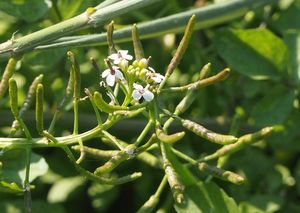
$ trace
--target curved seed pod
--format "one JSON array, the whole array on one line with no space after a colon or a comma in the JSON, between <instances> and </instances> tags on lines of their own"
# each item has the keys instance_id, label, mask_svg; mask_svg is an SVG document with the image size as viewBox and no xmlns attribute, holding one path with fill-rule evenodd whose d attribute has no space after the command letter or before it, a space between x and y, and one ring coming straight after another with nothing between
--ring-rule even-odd
<instances>
[{"instance_id":1,"label":"curved seed pod","mask_svg":"<svg viewBox=\"0 0 300 213\"><path fill-rule=\"evenodd\" d=\"M207 129L199 124L189 120L181 119L181 122L183 126L184 127L201 137L210 141L214 143L222 144L223 145L235 143L238 139L239 138L233 137L235 136L219 134Z\"/></svg>"},{"instance_id":2,"label":"curved seed pod","mask_svg":"<svg viewBox=\"0 0 300 213\"><path fill-rule=\"evenodd\" d=\"M94 101L98 109L102 111L107 113L111 113L117 110L124 110L128 109L127 107L111 105L104 101L101 94L100 93L96 91L95 93L94 91Z\"/></svg>"},{"instance_id":3,"label":"curved seed pod","mask_svg":"<svg viewBox=\"0 0 300 213\"><path fill-rule=\"evenodd\" d=\"M81 80L80 72L80 68L78 63L73 52L69 51L67 53L69 59L71 63L71 70L73 73L73 87L74 85L73 92L73 97L76 98L80 98Z\"/></svg>"},{"instance_id":4,"label":"curved seed pod","mask_svg":"<svg viewBox=\"0 0 300 213\"><path fill-rule=\"evenodd\" d=\"M140 59L144 58L144 53L142 45L140 40L139 39L137 26L135 23L132 27L132 37L134 49L135 55L136 60L142 60Z\"/></svg>"},{"instance_id":5,"label":"curved seed pod","mask_svg":"<svg viewBox=\"0 0 300 213\"><path fill-rule=\"evenodd\" d=\"M196 16L194 15L190 18L185 30L184 35L173 57L167 69L166 74L167 75L171 75L176 67L177 67L182 57L186 50L192 34L193 29L195 22Z\"/></svg>"},{"instance_id":6,"label":"curved seed pod","mask_svg":"<svg viewBox=\"0 0 300 213\"><path fill-rule=\"evenodd\" d=\"M103 165L97 168L94 172L95 175L100 175L111 172L114 169L124 161L128 159L129 157L128 153L125 151L119 151L117 155L114 156L108 161Z\"/></svg>"},{"instance_id":7,"label":"curved seed pod","mask_svg":"<svg viewBox=\"0 0 300 213\"><path fill-rule=\"evenodd\" d=\"M112 20L108 26L107 31L107 41L109 48L110 53L116 53L117 51L114 44L113 39L114 24L114 20L113 22Z\"/></svg>"},{"instance_id":8,"label":"curved seed pod","mask_svg":"<svg viewBox=\"0 0 300 213\"><path fill-rule=\"evenodd\" d=\"M239 138L237 142L233 144L231 144L224 146L211 155L205 156L202 160L206 161L218 158L222 156L228 155L233 153L243 148L248 145L252 144L261 140L268 135L269 135L274 132L275 128L273 127L266 127L256 132L251 134L247 134Z\"/></svg>"},{"instance_id":9,"label":"curved seed pod","mask_svg":"<svg viewBox=\"0 0 300 213\"><path fill-rule=\"evenodd\" d=\"M31 104L36 91L37 85L42 82L43 76L43 74L42 74L38 76L37 76L33 81L30 86L25 99L19 112L19 116L21 117L22 116L24 112L28 110ZM13 136L15 132L19 129L20 126L18 121L16 120L15 120L12 125L11 128L10 136Z\"/></svg>"},{"instance_id":10,"label":"curved seed pod","mask_svg":"<svg viewBox=\"0 0 300 213\"><path fill-rule=\"evenodd\" d=\"M118 154L119 151L115 150L102 150L89 147L85 146L82 147L78 145L74 145L76 146L72 146L71 148L76 151L80 151L82 149L86 154L96 158L110 158Z\"/></svg>"},{"instance_id":11,"label":"curved seed pod","mask_svg":"<svg viewBox=\"0 0 300 213\"><path fill-rule=\"evenodd\" d=\"M17 119L17 121L19 117L18 102L18 89L17 84L15 80L16 79L10 78L9 81L9 88L10 104L11 109L13 116L14 114L15 119Z\"/></svg>"},{"instance_id":12,"label":"curved seed pod","mask_svg":"<svg viewBox=\"0 0 300 213\"><path fill-rule=\"evenodd\" d=\"M207 63L207 64L203 66L200 72L199 80L201 80L205 78L209 73L211 70L211 63Z\"/></svg>"},{"instance_id":13,"label":"curved seed pod","mask_svg":"<svg viewBox=\"0 0 300 213\"><path fill-rule=\"evenodd\" d=\"M199 170L205 172L206 172L213 176L223 180L228 181L235 184L239 185L244 183L244 181L245 181L243 177L237 174L230 171L223 170L223 169L208 165L209 164L203 163L199 163L198 166Z\"/></svg>"},{"instance_id":14,"label":"curved seed pod","mask_svg":"<svg viewBox=\"0 0 300 213\"><path fill-rule=\"evenodd\" d=\"M185 136L185 132L184 131L176 133L169 135L165 133L160 129L157 129L156 132L157 138L161 141L165 143L167 143L171 144L176 142L180 140Z\"/></svg>"},{"instance_id":15,"label":"curved seed pod","mask_svg":"<svg viewBox=\"0 0 300 213\"><path fill-rule=\"evenodd\" d=\"M44 126L43 125L43 103L44 93L44 89L42 84L38 84L36 92L36 124L36 128L39 134L42 135L43 135Z\"/></svg>"},{"instance_id":16,"label":"curved seed pod","mask_svg":"<svg viewBox=\"0 0 300 213\"><path fill-rule=\"evenodd\" d=\"M159 198L157 196L153 195L143 204L143 206L136 212L139 213L149 213L153 212L154 209L157 205L159 201Z\"/></svg>"},{"instance_id":17,"label":"curved seed pod","mask_svg":"<svg viewBox=\"0 0 300 213\"><path fill-rule=\"evenodd\" d=\"M2 98L6 90L7 90L8 84L9 79L12 77L16 64L18 60L14 58L10 58L7 64L2 77L0 83L0 99Z\"/></svg>"},{"instance_id":18,"label":"curved seed pod","mask_svg":"<svg viewBox=\"0 0 300 213\"><path fill-rule=\"evenodd\" d=\"M179 178L176 172L169 161L164 160L164 165L165 173L167 176L168 182L172 191L173 195L174 198L176 202L180 204L181 203L184 201L184 194L183 196L184 187Z\"/></svg>"}]
</instances>

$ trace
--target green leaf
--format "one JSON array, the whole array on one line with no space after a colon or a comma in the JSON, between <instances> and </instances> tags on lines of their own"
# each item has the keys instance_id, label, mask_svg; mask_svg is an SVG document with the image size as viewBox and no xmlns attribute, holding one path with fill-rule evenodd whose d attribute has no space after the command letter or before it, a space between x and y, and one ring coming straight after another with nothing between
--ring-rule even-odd
<instances>
[{"instance_id":1,"label":"green leaf","mask_svg":"<svg viewBox=\"0 0 300 213\"><path fill-rule=\"evenodd\" d=\"M25 177L26 165L26 152L23 150L19 149L15 149L13 150L9 150L5 152L1 157L0 155L0 161L2 161L3 165L2 169L0 171L0 180L4 181L9 183L14 182L20 187L23 186L24 181ZM30 172L29 181L31 182L38 177L46 173L48 169L48 166L46 162L43 157L34 153L31 154L31 159Z\"/></svg>"},{"instance_id":2,"label":"green leaf","mask_svg":"<svg viewBox=\"0 0 300 213\"><path fill-rule=\"evenodd\" d=\"M87 180L83 177L76 176L78 177L74 177L64 178L60 180L56 181L55 185L54 183L53 185L49 191L47 199L49 203L65 202L70 199L72 199L77 192L82 191L82 187L86 181Z\"/></svg>"},{"instance_id":3,"label":"green leaf","mask_svg":"<svg viewBox=\"0 0 300 213\"><path fill-rule=\"evenodd\" d=\"M64 213L65 211L62 206L61 206L57 204L49 204L44 201L38 200L33 200L32 203L32 212L36 212L51 213L55 212L56 213ZM24 200L22 199L18 199L16 200L1 200L0 204L0 208L2 213L23 213L24 211Z\"/></svg>"},{"instance_id":4,"label":"green leaf","mask_svg":"<svg viewBox=\"0 0 300 213\"><path fill-rule=\"evenodd\" d=\"M247 202L241 202L239 206L239 212L242 213L264 213L266 212L261 209Z\"/></svg>"},{"instance_id":5,"label":"green leaf","mask_svg":"<svg viewBox=\"0 0 300 213\"><path fill-rule=\"evenodd\" d=\"M213 40L219 54L233 69L243 74L255 79L271 79L275 80L280 78L280 72L284 72L286 70L288 57L286 46L283 41L267 29L262 29L237 30L219 30L214 37Z\"/></svg>"},{"instance_id":6,"label":"green leaf","mask_svg":"<svg viewBox=\"0 0 300 213\"><path fill-rule=\"evenodd\" d=\"M177 160L174 155L170 153L169 157L171 162L185 187L184 193L184 197L185 201L181 204L175 204L174 207L177 212L222 212L227 213L225 212L232 213L239 212L238 207L233 199L230 197L220 188L213 182L202 182L197 180L190 171Z\"/></svg>"},{"instance_id":7,"label":"green leaf","mask_svg":"<svg viewBox=\"0 0 300 213\"><path fill-rule=\"evenodd\" d=\"M50 0L1 0L0 9L4 12L23 20L27 22L34 22L43 17L48 11L52 4Z\"/></svg>"},{"instance_id":8,"label":"green leaf","mask_svg":"<svg viewBox=\"0 0 300 213\"><path fill-rule=\"evenodd\" d=\"M300 83L300 33L298 32L288 32L284 34L284 39L289 51L289 72L290 78L293 83L298 84ZM300 9L299 12L300 14Z\"/></svg>"},{"instance_id":9,"label":"green leaf","mask_svg":"<svg viewBox=\"0 0 300 213\"><path fill-rule=\"evenodd\" d=\"M286 119L290 112L292 108L295 95L293 90L289 90L280 85L279 86L275 86L271 89L268 92L264 98L257 102L252 111L251 116L257 126L266 126L270 125L279 124L283 122Z\"/></svg>"},{"instance_id":10,"label":"green leaf","mask_svg":"<svg viewBox=\"0 0 300 213\"><path fill-rule=\"evenodd\" d=\"M119 192L117 187L110 185L106 185L95 183L94 183L89 187L88 192L88 194L91 199L91 202L95 212L106 212L109 207L117 197L119 193L117 192Z\"/></svg>"},{"instance_id":11,"label":"green leaf","mask_svg":"<svg viewBox=\"0 0 300 213\"><path fill-rule=\"evenodd\" d=\"M300 22L296 20L300 20L300 0L295 0L293 4L292 4L285 10L284 10L277 14L277 16L274 16L274 20L272 24L274 26L282 33L284 33L289 30L299 30L300 28Z\"/></svg>"}]
</instances>

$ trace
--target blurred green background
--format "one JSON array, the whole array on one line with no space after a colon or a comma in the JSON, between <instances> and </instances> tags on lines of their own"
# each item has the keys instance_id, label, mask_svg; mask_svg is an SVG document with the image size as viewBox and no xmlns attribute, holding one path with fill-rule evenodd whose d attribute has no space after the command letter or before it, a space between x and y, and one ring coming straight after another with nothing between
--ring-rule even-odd
<instances>
[{"instance_id":1,"label":"blurred green background","mask_svg":"<svg viewBox=\"0 0 300 213\"><path fill-rule=\"evenodd\" d=\"M246 177L247 182L239 186L213 179L217 184L238 203L241 212L300 212L300 162L299 158L300 148L300 124L299 99L300 77L300 0L282 0L276 5L263 8L254 12L249 12L243 17L229 23L212 27L208 29L195 31L183 60L170 79L169 85L184 85L196 79L202 66L209 62L212 63L212 75L229 66L233 72L227 80L198 91L196 100L190 109L182 117L192 119L215 131L237 135L255 131L261 127L282 124L285 130L231 156L225 167ZM44 157L46 162L38 162L49 166L48 171L33 182L35 188L32 192L33 208L34 212L69 212L133 212L139 208L155 190L163 176L163 172L135 160L121 166L118 170L121 174L139 170L143 172L143 177L134 182L114 187L93 183L79 176L62 151L51 148L33 150ZM49 26L84 12L87 7L97 5L100 1L92 0L79 1L73 0L0 0L0 39L1 43L14 37L19 37ZM66 55L68 48L43 51L35 51L25 54L14 75L19 85L20 104L23 102L30 83L37 75L43 73L46 102L45 126L49 125L53 111L63 96L68 77L69 65ZM138 10L114 19L116 29L136 23L151 20L209 4L222 2L222 0L207 1L203 0L168 0ZM141 41L146 55L152 57L150 65L163 74L183 34L168 34L160 37ZM95 71L89 61L90 56L96 58L103 71L104 67L103 59L108 55L108 46L96 46L85 48L71 48L79 60L82 76L82 87L99 89L100 74ZM196 158L216 150L217 146L203 142L193 135L189 134L175 147ZM122 139L129 142L137 136L143 119L128 120L113 128L113 133ZM0 212L22 212L23 196L0 192ZM86 102L80 104L80 133L95 126L96 122L90 104ZM8 96L0 100L0 137L5 137L13 117L9 114ZM71 111L58 124L55 134L60 135L68 134L73 128ZM171 193L165 192L160 201L161 212L173 212ZM168 94L163 97L168 109L172 110L183 96L178 94ZM83 165L88 169L104 163L100 160L87 159ZM24 116L29 126L34 129L33 107ZM77 35L105 32L105 27L80 31ZM118 49L127 49L133 54L132 43L123 43L118 45ZM1 76L6 64L3 60L0 64ZM99 142L95 140L87 143L91 146L98 146ZM194 172L203 180L208 176ZM179 128L179 124L173 124L173 129Z\"/></svg>"}]
</instances>

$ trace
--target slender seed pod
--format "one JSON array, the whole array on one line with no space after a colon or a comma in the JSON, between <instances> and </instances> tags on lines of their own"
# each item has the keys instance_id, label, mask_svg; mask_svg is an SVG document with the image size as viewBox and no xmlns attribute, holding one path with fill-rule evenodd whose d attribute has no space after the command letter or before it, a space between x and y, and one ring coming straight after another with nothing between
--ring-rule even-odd
<instances>
[{"instance_id":1,"label":"slender seed pod","mask_svg":"<svg viewBox=\"0 0 300 213\"><path fill-rule=\"evenodd\" d=\"M6 90L7 90L8 84L9 79L12 77L16 64L18 60L14 58L10 58L7 64L3 74L2 78L0 82L0 99L2 98Z\"/></svg>"},{"instance_id":2,"label":"slender seed pod","mask_svg":"<svg viewBox=\"0 0 300 213\"><path fill-rule=\"evenodd\" d=\"M164 160L164 165L165 173L167 176L169 184L173 194L173 196L176 202L180 204L181 203L184 201L184 197L183 193L184 187L182 183L180 181L178 176L176 172L169 161Z\"/></svg>"},{"instance_id":3,"label":"slender seed pod","mask_svg":"<svg viewBox=\"0 0 300 213\"><path fill-rule=\"evenodd\" d=\"M104 101L101 94L100 93L96 91L95 93L94 91L94 101L98 109L102 111L107 113L111 113L117 110L124 110L128 109L127 107L111 105Z\"/></svg>"},{"instance_id":4,"label":"slender seed pod","mask_svg":"<svg viewBox=\"0 0 300 213\"><path fill-rule=\"evenodd\" d=\"M140 59L144 58L144 53L143 48L141 42L139 38L137 25L135 24L133 24L132 29L132 36L133 44L135 55L136 60L142 60Z\"/></svg>"},{"instance_id":5,"label":"slender seed pod","mask_svg":"<svg viewBox=\"0 0 300 213\"><path fill-rule=\"evenodd\" d=\"M42 84L38 84L36 92L36 124L36 128L39 134L42 135L43 135L44 126L43 125L43 103L44 93L44 89Z\"/></svg>"},{"instance_id":6,"label":"slender seed pod","mask_svg":"<svg viewBox=\"0 0 300 213\"><path fill-rule=\"evenodd\" d=\"M180 62L182 57L186 50L192 34L193 29L195 22L196 17L194 14L189 20L189 21L185 29L184 35L174 55L169 64L166 72L165 77L160 83L158 93L159 93L164 86L166 82L173 72Z\"/></svg>"},{"instance_id":7,"label":"slender seed pod","mask_svg":"<svg viewBox=\"0 0 300 213\"><path fill-rule=\"evenodd\" d=\"M131 174L123 177L112 179L110 182L110 184L114 185L117 184L121 184L133 181L142 176L142 173L140 172L135 172Z\"/></svg>"},{"instance_id":8,"label":"slender seed pod","mask_svg":"<svg viewBox=\"0 0 300 213\"><path fill-rule=\"evenodd\" d=\"M207 129L199 124L189 120L181 119L181 122L183 126L184 127L201 137L211 142L224 145L229 144L235 143L238 139L239 138L233 137L235 136L219 134Z\"/></svg>"},{"instance_id":9,"label":"slender seed pod","mask_svg":"<svg viewBox=\"0 0 300 213\"><path fill-rule=\"evenodd\" d=\"M43 74L42 74L38 76L37 76L33 81L30 86L25 99L19 112L19 116L21 117L22 116L24 112L28 110L31 104L36 91L37 85L42 82L43 76ZM20 125L18 121L16 119L11 126L10 136L13 136L18 129L19 129Z\"/></svg>"},{"instance_id":10,"label":"slender seed pod","mask_svg":"<svg viewBox=\"0 0 300 213\"><path fill-rule=\"evenodd\" d=\"M74 150L80 152L81 149L88 155L98 159L99 158L111 158L116 155L117 155L119 151L115 150L102 150L89 147L85 146L82 147L78 145L77 145L70 147Z\"/></svg>"},{"instance_id":11,"label":"slender seed pod","mask_svg":"<svg viewBox=\"0 0 300 213\"><path fill-rule=\"evenodd\" d=\"M248 145L250 145L261 140L268 135L274 132L275 128L273 127L266 127L256 132L251 134L247 134L239 138L237 142L233 144L231 144L224 146L218 150L214 153L210 155L205 156L202 160L206 161L215 159L220 157L223 156L231 154L243 148Z\"/></svg>"},{"instance_id":12,"label":"slender seed pod","mask_svg":"<svg viewBox=\"0 0 300 213\"><path fill-rule=\"evenodd\" d=\"M153 195L143 204L143 206L136 212L139 213L149 213L153 212L154 209L157 205L159 201L159 198L157 196Z\"/></svg>"},{"instance_id":13,"label":"slender seed pod","mask_svg":"<svg viewBox=\"0 0 300 213\"><path fill-rule=\"evenodd\" d=\"M176 133L169 135L163 132L162 130L158 128L156 131L157 138L161 141L165 143L172 144L180 140L185 136L185 132L184 131Z\"/></svg>"},{"instance_id":14,"label":"slender seed pod","mask_svg":"<svg viewBox=\"0 0 300 213\"><path fill-rule=\"evenodd\" d=\"M12 113L16 120L19 120L19 116L18 101L18 89L17 84L15 80L16 79L10 78L9 81L9 91L10 101L10 105Z\"/></svg>"},{"instance_id":15,"label":"slender seed pod","mask_svg":"<svg viewBox=\"0 0 300 213\"><path fill-rule=\"evenodd\" d=\"M71 63L71 67L73 74L73 84L74 88L73 95L74 98L78 98L79 99L80 97L81 83L80 68L78 63L73 52L69 51L67 53L69 59Z\"/></svg>"},{"instance_id":16,"label":"slender seed pod","mask_svg":"<svg viewBox=\"0 0 300 213\"><path fill-rule=\"evenodd\" d=\"M112 20L108 26L107 31L107 41L109 48L110 53L113 54L111 53L116 53L117 51L114 44L113 39L114 24L114 20L113 22Z\"/></svg>"},{"instance_id":17,"label":"slender seed pod","mask_svg":"<svg viewBox=\"0 0 300 213\"><path fill-rule=\"evenodd\" d=\"M199 170L205 172L206 172L211 175L213 175L213 176L223 180L228 181L235 184L239 185L244 183L244 181L245 181L243 177L237 174L230 171L227 171L223 169L209 165L205 163L199 163L198 166Z\"/></svg>"},{"instance_id":18,"label":"slender seed pod","mask_svg":"<svg viewBox=\"0 0 300 213\"><path fill-rule=\"evenodd\" d=\"M167 75L171 75L176 67L177 67L182 57L186 50L191 37L195 22L196 17L194 14L189 20L189 21L185 29L184 35L173 57L167 69L166 73Z\"/></svg>"},{"instance_id":19,"label":"slender seed pod","mask_svg":"<svg viewBox=\"0 0 300 213\"><path fill-rule=\"evenodd\" d=\"M114 169L124 161L128 159L129 157L128 153L125 151L119 151L119 152L103 165L97 168L94 172L95 175L100 175L111 172Z\"/></svg>"},{"instance_id":20,"label":"slender seed pod","mask_svg":"<svg viewBox=\"0 0 300 213\"><path fill-rule=\"evenodd\" d=\"M216 83L225 79L229 76L230 72L230 70L231 69L227 68L225 69L213 76L200 80L197 81L193 83L190 83L190 84L178 87L173 87L167 88L162 90L162 92L186 92L184 91L199 89L210 85Z\"/></svg>"},{"instance_id":21,"label":"slender seed pod","mask_svg":"<svg viewBox=\"0 0 300 213\"><path fill-rule=\"evenodd\" d=\"M199 80L201 80L205 78L209 73L211 70L211 63L207 63L207 64L203 66L200 72Z\"/></svg>"},{"instance_id":22,"label":"slender seed pod","mask_svg":"<svg viewBox=\"0 0 300 213\"><path fill-rule=\"evenodd\" d=\"M172 191L172 192L175 202L179 203L179 204L183 202L184 201L184 197L183 192L184 190L184 186L181 182L177 173L173 167L171 163L168 158L167 153L167 144L161 143L160 142L160 146L163 160L163 164L166 176L167 176L168 182Z\"/></svg>"}]
</instances>

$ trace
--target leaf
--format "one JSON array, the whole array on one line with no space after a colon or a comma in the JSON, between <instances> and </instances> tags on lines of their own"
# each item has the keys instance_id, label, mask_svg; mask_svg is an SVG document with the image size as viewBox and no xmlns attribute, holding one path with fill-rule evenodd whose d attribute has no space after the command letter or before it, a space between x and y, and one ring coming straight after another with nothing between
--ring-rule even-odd
<instances>
[{"instance_id":1,"label":"leaf","mask_svg":"<svg viewBox=\"0 0 300 213\"><path fill-rule=\"evenodd\" d=\"M171 162L185 187L184 194L185 201L181 204L175 204L174 207L177 212L205 212L203 213L210 212L224 212L233 213L238 212L238 207L233 199L230 197L220 188L213 182L203 182L199 181L192 175L188 169L184 166L170 153L169 157Z\"/></svg>"},{"instance_id":2,"label":"leaf","mask_svg":"<svg viewBox=\"0 0 300 213\"><path fill-rule=\"evenodd\" d=\"M241 202L239 206L239 212L242 213L264 213L266 212L261 209L247 202Z\"/></svg>"},{"instance_id":3,"label":"leaf","mask_svg":"<svg viewBox=\"0 0 300 213\"><path fill-rule=\"evenodd\" d=\"M300 33L298 32L286 32L284 35L284 39L289 51L289 73L291 81L295 84L299 84L300 82ZM300 14L300 9L299 12Z\"/></svg>"},{"instance_id":4,"label":"leaf","mask_svg":"<svg viewBox=\"0 0 300 213\"><path fill-rule=\"evenodd\" d=\"M105 185L96 183L92 183L88 190L88 194L91 200L91 203L96 213L97 212L106 212L111 204L114 202L117 197L119 193L119 191L117 187L110 185Z\"/></svg>"},{"instance_id":5,"label":"leaf","mask_svg":"<svg viewBox=\"0 0 300 213\"><path fill-rule=\"evenodd\" d=\"M287 9L282 11L276 16L275 16L274 20L272 24L276 28L282 33L284 33L289 30L299 30L300 28L300 22L296 20L300 20L300 0L295 0L293 4L290 5Z\"/></svg>"},{"instance_id":6,"label":"leaf","mask_svg":"<svg viewBox=\"0 0 300 213\"><path fill-rule=\"evenodd\" d=\"M55 212L56 213L63 213L65 212L64 208L60 205L56 204L49 204L44 201L38 200L33 200L32 203L32 212L36 212L51 213ZM0 206L1 212L6 213L23 213L24 211L24 200L22 199L19 199L15 200L1 200L0 202Z\"/></svg>"},{"instance_id":7,"label":"leaf","mask_svg":"<svg viewBox=\"0 0 300 213\"><path fill-rule=\"evenodd\" d=\"M4 12L23 20L27 22L34 22L41 18L47 13L49 9L52 5L51 0L13 0L15 1L9 0L1 0L0 9Z\"/></svg>"},{"instance_id":8,"label":"leaf","mask_svg":"<svg viewBox=\"0 0 300 213\"><path fill-rule=\"evenodd\" d=\"M285 71L287 66L287 60L288 58L286 46L283 41L270 31L266 29L231 30L223 29L225 30L219 30L214 37L213 40L218 52L223 59L235 70L254 79L271 79L276 80L280 78L280 73Z\"/></svg>"},{"instance_id":9,"label":"leaf","mask_svg":"<svg viewBox=\"0 0 300 213\"><path fill-rule=\"evenodd\" d=\"M1 157L0 155L0 161L2 161L3 165L2 169L0 171L0 180L4 181L9 183L14 182L20 187L23 186L24 181L25 177L26 167L26 152L23 150L19 149L15 149L13 150L9 150L5 152ZM31 159L30 172L29 181L31 182L38 177L46 173L48 169L48 166L44 158L39 155L32 153L31 155Z\"/></svg>"},{"instance_id":10,"label":"leaf","mask_svg":"<svg viewBox=\"0 0 300 213\"><path fill-rule=\"evenodd\" d=\"M271 125L278 124L282 123L286 119L290 112L292 108L295 95L293 90L289 90L280 85L276 86L269 90L265 97L263 98L259 101L257 103L254 107L251 113L251 116L257 126L266 126Z\"/></svg>"},{"instance_id":11,"label":"leaf","mask_svg":"<svg viewBox=\"0 0 300 213\"><path fill-rule=\"evenodd\" d=\"M86 179L82 177L78 176L76 177L74 177L64 178L60 180L56 181L56 183L52 185L52 186L49 191L47 198L47 201L51 203L65 202L70 199L72 199L76 193L77 192L82 190L82 187L86 181Z\"/></svg>"}]
</instances>

